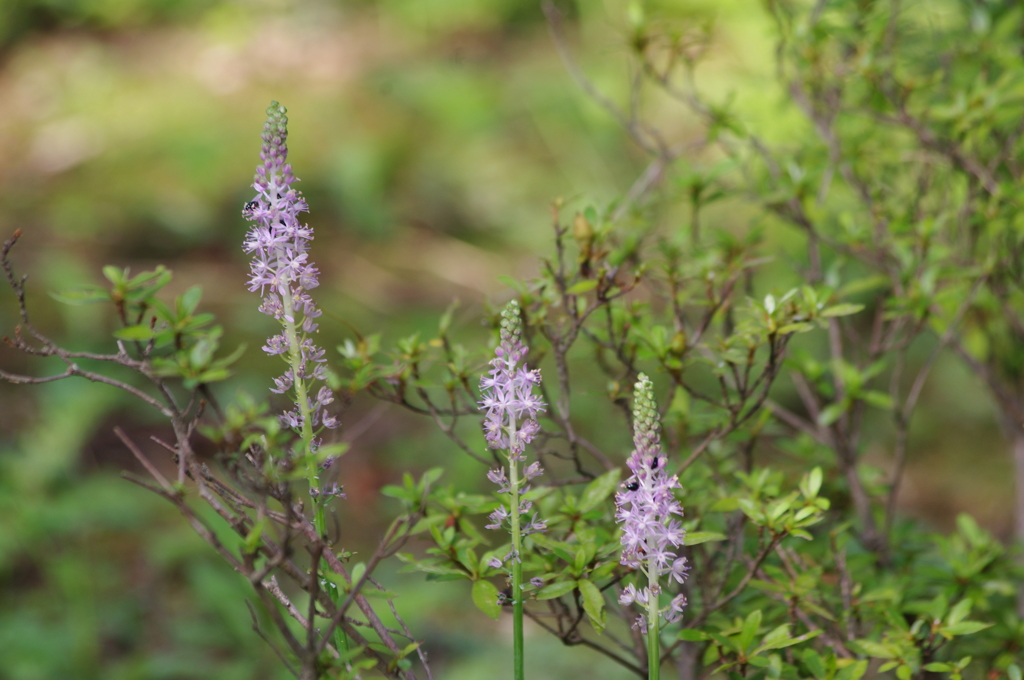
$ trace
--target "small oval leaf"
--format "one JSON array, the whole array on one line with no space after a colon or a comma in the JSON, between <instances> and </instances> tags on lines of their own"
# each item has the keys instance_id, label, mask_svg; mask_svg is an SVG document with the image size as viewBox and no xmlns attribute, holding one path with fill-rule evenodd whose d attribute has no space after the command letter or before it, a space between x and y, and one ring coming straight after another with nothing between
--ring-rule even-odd
<instances>
[{"instance_id":1,"label":"small oval leaf","mask_svg":"<svg viewBox=\"0 0 1024 680\"><path fill-rule=\"evenodd\" d=\"M480 580L473 582L472 593L472 598L474 603L478 609L488 616L494 619L500 618L501 610L501 605L498 604L498 590L490 581Z\"/></svg>"}]
</instances>

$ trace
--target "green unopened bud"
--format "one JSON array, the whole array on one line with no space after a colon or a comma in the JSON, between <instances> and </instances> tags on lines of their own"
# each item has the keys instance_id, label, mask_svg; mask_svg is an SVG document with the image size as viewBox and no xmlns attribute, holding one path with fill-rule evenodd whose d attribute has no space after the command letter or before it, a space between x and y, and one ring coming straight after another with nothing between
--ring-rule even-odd
<instances>
[{"instance_id":1,"label":"green unopened bud","mask_svg":"<svg viewBox=\"0 0 1024 680\"><path fill-rule=\"evenodd\" d=\"M513 299L507 304L502 312L501 317L500 335L502 343L514 343L518 342L521 336L521 320L519 304L517 300Z\"/></svg>"},{"instance_id":2,"label":"green unopened bud","mask_svg":"<svg viewBox=\"0 0 1024 680\"><path fill-rule=\"evenodd\" d=\"M645 440L649 442L658 441L658 424L659 420L657 408L653 393L653 385L648 376L641 373L634 388L634 406L633 410L634 424L634 438L638 443L638 449L640 440Z\"/></svg>"},{"instance_id":3,"label":"green unopened bud","mask_svg":"<svg viewBox=\"0 0 1024 680\"><path fill-rule=\"evenodd\" d=\"M287 129L288 119L286 115L287 109L276 101L272 101L270 106L266 110L267 116L262 137L266 143L273 142L274 146L280 146L284 144L287 138L288 133Z\"/></svg>"}]
</instances>

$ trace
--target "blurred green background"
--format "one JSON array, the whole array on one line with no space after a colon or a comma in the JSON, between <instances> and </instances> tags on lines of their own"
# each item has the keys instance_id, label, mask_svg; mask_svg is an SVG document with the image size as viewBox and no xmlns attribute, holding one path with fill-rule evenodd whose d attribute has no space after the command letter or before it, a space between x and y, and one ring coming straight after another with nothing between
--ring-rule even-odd
<instances>
[{"instance_id":1,"label":"blurred green background","mask_svg":"<svg viewBox=\"0 0 1024 680\"><path fill-rule=\"evenodd\" d=\"M327 349L358 333L381 331L386 344L420 328L428 332L453 298L462 302L455 321L463 338L484 340L483 305L511 296L499 276L530 277L551 248L551 201L604 205L626 193L649 161L607 113L575 87L558 56L537 0L0 0L0 235L25 232L13 256L18 271L29 274L29 304L38 328L76 349L108 350L115 321L101 308L61 306L46 292L96 282L105 263L140 271L164 263L176 272L170 294L201 283L206 308L226 327L225 347L248 342L239 378L219 387L226 400L239 388L263 396L279 366L257 350L273 327L244 286L248 267L241 245L265 108L273 98L289 107L291 160L311 209L308 219L318 235L311 256L323 272L316 298L326 313L321 333ZM0 680L60 678L284 678L287 674L250 628L247 587L186 527L170 506L118 477L137 467L110 432L117 423L138 441L162 432L158 418L111 389L81 381L29 387L0 386ZM1008 537L1012 505L1010 465L985 392L955 360L942 360L916 418L903 510L942 528L961 510ZM353 447L339 468L350 498L336 505L347 548L365 552L394 509L377 491L407 470L443 464L452 483L479 485L480 469L425 422L357 396L343 414ZM648 8L711 30L712 42L700 83L711 97L735 96L738 110L772 142L810 132L773 79L771 23L750 0L660 0ZM425 631L437 678L509 677L509 621L492 622L470 606L466 583L421 584L421 576L406 576L397 605L414 631ZM568 41L584 71L611 99L626 101L629 50L625 0L557 2L567 18ZM532 630L526 671L534 678L627 676L587 650L568 650ZM646 102L652 120L674 142L699 138L701 131L681 107L653 98ZM730 200L709 211L711 228L743 230L762 219L748 207ZM0 348L0 368L37 375L56 368ZM778 250L780 285L788 285L786 254L793 236L780 229L766 234L766 248ZM10 334L16 322L13 295L0 293L0 333ZM667 191L657 215L668 229L681 214ZM712 152L685 157L675 172L715 163ZM866 459L884 466L889 452L881 447Z\"/></svg>"}]
</instances>

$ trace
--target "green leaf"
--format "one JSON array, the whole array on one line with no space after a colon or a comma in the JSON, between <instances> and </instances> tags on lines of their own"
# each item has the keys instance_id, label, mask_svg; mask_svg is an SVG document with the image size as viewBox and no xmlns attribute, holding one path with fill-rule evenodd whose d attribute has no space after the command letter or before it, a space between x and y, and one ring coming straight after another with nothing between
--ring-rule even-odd
<instances>
[{"instance_id":1,"label":"green leaf","mask_svg":"<svg viewBox=\"0 0 1024 680\"><path fill-rule=\"evenodd\" d=\"M423 474L419 483L419 487L421 491L427 491L444 473L444 468L438 467L428 469L424 474Z\"/></svg>"},{"instance_id":2,"label":"green leaf","mask_svg":"<svg viewBox=\"0 0 1024 680\"><path fill-rule=\"evenodd\" d=\"M208 336L200 339L193 347L189 355L189 361L192 367L196 368L205 367L209 364L214 354L218 348L219 343L217 337Z\"/></svg>"},{"instance_id":3,"label":"green leaf","mask_svg":"<svg viewBox=\"0 0 1024 680\"><path fill-rule=\"evenodd\" d=\"M807 648L803 651L802 658L804 664L814 677L820 680L826 677L827 673L824 663L820 655L815 650Z\"/></svg>"},{"instance_id":4,"label":"green leaf","mask_svg":"<svg viewBox=\"0 0 1024 680\"><path fill-rule=\"evenodd\" d=\"M881 274L877 275L855 280L848 283L837 291L837 296L841 298L883 287L888 287L891 283L887 276Z\"/></svg>"},{"instance_id":5,"label":"green leaf","mask_svg":"<svg viewBox=\"0 0 1024 680\"><path fill-rule=\"evenodd\" d=\"M595 508L611 495L618 484L621 472L620 469L616 468L598 477L590 482L584 490L578 502L578 509L581 513L585 513Z\"/></svg>"},{"instance_id":6,"label":"green leaf","mask_svg":"<svg viewBox=\"0 0 1024 680\"><path fill-rule=\"evenodd\" d=\"M572 546L563 542L553 540L541 533L533 534L528 539L540 547L552 552L562 560L569 564L574 564L574 555L572 551Z\"/></svg>"},{"instance_id":7,"label":"green leaf","mask_svg":"<svg viewBox=\"0 0 1024 680\"><path fill-rule=\"evenodd\" d=\"M970 612L973 605L973 600L970 598L965 598L955 605L947 617L947 624L952 625L959 623L965 619Z\"/></svg>"},{"instance_id":8,"label":"green leaf","mask_svg":"<svg viewBox=\"0 0 1024 680\"><path fill-rule=\"evenodd\" d=\"M819 512L818 508L814 506L807 506L800 509L794 516L794 520L798 522L807 518Z\"/></svg>"},{"instance_id":9,"label":"green leaf","mask_svg":"<svg viewBox=\"0 0 1024 680\"><path fill-rule=\"evenodd\" d=\"M167 284L171 280L172 272L162 265L158 265L153 271L145 271L137 275L126 282L129 287L134 288L139 288L143 286L149 286L157 289Z\"/></svg>"},{"instance_id":10,"label":"green leaf","mask_svg":"<svg viewBox=\"0 0 1024 680\"><path fill-rule=\"evenodd\" d=\"M820 412L817 420L819 425L825 427L829 426L837 421L847 408L847 404L843 401L834 403L827 406Z\"/></svg>"},{"instance_id":11,"label":"green leaf","mask_svg":"<svg viewBox=\"0 0 1024 680\"><path fill-rule=\"evenodd\" d=\"M963 635L967 635L975 633L990 627L995 624L973 621L963 621L952 625L941 627L938 632L948 639L954 636Z\"/></svg>"},{"instance_id":12,"label":"green leaf","mask_svg":"<svg viewBox=\"0 0 1024 680\"><path fill-rule=\"evenodd\" d=\"M121 285L126 282L127 276L127 270L122 271L121 269L111 265L107 265L102 268L102 272L104 276L108 281L116 286Z\"/></svg>"},{"instance_id":13,"label":"green leaf","mask_svg":"<svg viewBox=\"0 0 1024 680\"><path fill-rule=\"evenodd\" d=\"M779 584L771 583L762 580L752 579L747 583L752 587L763 592L776 593L786 593L789 591L785 587Z\"/></svg>"},{"instance_id":14,"label":"green leaf","mask_svg":"<svg viewBox=\"0 0 1024 680\"><path fill-rule=\"evenodd\" d=\"M219 382L231 377L231 373L225 369L211 369L201 373L193 379L185 381L185 386L189 389L193 389L196 385L208 383Z\"/></svg>"},{"instance_id":15,"label":"green leaf","mask_svg":"<svg viewBox=\"0 0 1024 680\"><path fill-rule=\"evenodd\" d=\"M932 662L934 663L929 663L924 666L923 665L923 669L930 672L947 672L953 670L954 666L950 663L938 662Z\"/></svg>"},{"instance_id":16,"label":"green leaf","mask_svg":"<svg viewBox=\"0 0 1024 680\"><path fill-rule=\"evenodd\" d=\"M739 498L737 501L739 508L744 514L754 522L759 524L764 522L764 510L749 498Z\"/></svg>"},{"instance_id":17,"label":"green leaf","mask_svg":"<svg viewBox=\"0 0 1024 680\"><path fill-rule=\"evenodd\" d=\"M579 579L577 584L583 598L584 610L587 614L594 629L599 633L603 631L606 625L605 601L600 589L593 583L586 579Z\"/></svg>"},{"instance_id":18,"label":"green leaf","mask_svg":"<svg viewBox=\"0 0 1024 680\"><path fill-rule=\"evenodd\" d=\"M122 340L131 341L147 341L154 337L156 333L148 324L140 324L124 327L114 332L114 337Z\"/></svg>"},{"instance_id":19,"label":"green leaf","mask_svg":"<svg viewBox=\"0 0 1024 680\"><path fill-rule=\"evenodd\" d=\"M54 299L65 304L78 305L110 300L111 298L107 290L97 286L83 286L56 292L50 292L50 296Z\"/></svg>"},{"instance_id":20,"label":"green leaf","mask_svg":"<svg viewBox=\"0 0 1024 680\"><path fill-rule=\"evenodd\" d=\"M865 658L854 662L842 668L836 673L835 680L859 680L866 672L868 668L868 662Z\"/></svg>"},{"instance_id":21,"label":"green leaf","mask_svg":"<svg viewBox=\"0 0 1024 680\"><path fill-rule=\"evenodd\" d=\"M498 604L499 591L491 582L484 580L478 580L473 583L472 592L472 598L474 603L478 609L488 616L494 619L500 618L501 610L501 605Z\"/></svg>"},{"instance_id":22,"label":"green leaf","mask_svg":"<svg viewBox=\"0 0 1024 680\"><path fill-rule=\"evenodd\" d=\"M583 571L588 561L586 549L581 547L576 552L574 559L574 570L576 574L581 574Z\"/></svg>"},{"instance_id":23,"label":"green leaf","mask_svg":"<svg viewBox=\"0 0 1024 680\"><path fill-rule=\"evenodd\" d=\"M717 500L709 507L708 512L732 512L739 509L739 499L732 497L725 497Z\"/></svg>"},{"instance_id":24,"label":"green leaf","mask_svg":"<svg viewBox=\"0 0 1024 680\"><path fill-rule=\"evenodd\" d=\"M864 304L846 303L841 303L824 309L820 314L821 317L836 317L854 314L864 309Z\"/></svg>"},{"instance_id":25,"label":"green leaf","mask_svg":"<svg viewBox=\"0 0 1024 680\"><path fill-rule=\"evenodd\" d=\"M684 545L689 546L696 545L707 542L713 542L726 540L727 536L717 532L688 532L685 536L684 541Z\"/></svg>"},{"instance_id":26,"label":"green leaf","mask_svg":"<svg viewBox=\"0 0 1024 680\"><path fill-rule=\"evenodd\" d=\"M769 643L769 638L779 630L778 628L774 631L764 638L762 645L754 652L758 654L765 651L784 648L799 644L815 638L823 632L822 630L815 630L796 637L789 637L788 629L788 624L784 624L781 628L787 628L785 632L785 638L778 637Z\"/></svg>"},{"instance_id":27,"label":"green leaf","mask_svg":"<svg viewBox=\"0 0 1024 680\"><path fill-rule=\"evenodd\" d=\"M892 410L893 406L893 402L891 396L883 392L871 390L860 393L859 397L869 404L883 410Z\"/></svg>"},{"instance_id":28,"label":"green leaf","mask_svg":"<svg viewBox=\"0 0 1024 680\"><path fill-rule=\"evenodd\" d=\"M360 646L354 646L348 649L343 648L339 649L339 656L337 661L341 663L346 663L350 662L361 654L366 648L365 644ZM375 660L373 663L376 664Z\"/></svg>"},{"instance_id":29,"label":"green leaf","mask_svg":"<svg viewBox=\"0 0 1024 680\"><path fill-rule=\"evenodd\" d=\"M777 330L778 335L785 335L793 333L801 333L809 331L815 328L814 324L807 322L798 322L784 325Z\"/></svg>"},{"instance_id":30,"label":"green leaf","mask_svg":"<svg viewBox=\"0 0 1024 680\"><path fill-rule=\"evenodd\" d=\"M220 358L213 362L213 365L219 367L225 367L232 364L243 355L246 349L246 345L242 343L228 356Z\"/></svg>"},{"instance_id":31,"label":"green leaf","mask_svg":"<svg viewBox=\"0 0 1024 680\"><path fill-rule=\"evenodd\" d=\"M745 652L749 649L760 626L762 619L762 613L759 608L749 614L744 623L737 642L738 647L741 652Z\"/></svg>"},{"instance_id":32,"label":"green leaf","mask_svg":"<svg viewBox=\"0 0 1024 680\"><path fill-rule=\"evenodd\" d=\"M782 624L768 633L762 640L762 644L758 648L756 653L787 646L788 641L793 639L789 631L791 624Z\"/></svg>"},{"instance_id":33,"label":"green leaf","mask_svg":"<svg viewBox=\"0 0 1024 680\"><path fill-rule=\"evenodd\" d=\"M411 502L415 499L409 491L401 487L394 485L386 485L379 490L382 495ZM439 515L438 518L443 521L447 518Z\"/></svg>"},{"instance_id":34,"label":"green leaf","mask_svg":"<svg viewBox=\"0 0 1024 680\"><path fill-rule=\"evenodd\" d=\"M678 635L679 639L692 642L708 640L709 638L708 634L702 631L688 628L680 631Z\"/></svg>"},{"instance_id":35,"label":"green leaf","mask_svg":"<svg viewBox=\"0 0 1024 680\"><path fill-rule=\"evenodd\" d=\"M196 285L189 288L179 299L179 307L183 316L191 316L197 307L202 297L202 286Z\"/></svg>"},{"instance_id":36,"label":"green leaf","mask_svg":"<svg viewBox=\"0 0 1024 680\"><path fill-rule=\"evenodd\" d=\"M540 589L535 596L537 600L545 600L557 598L570 592L576 588L576 581L562 581L550 584Z\"/></svg>"},{"instance_id":37,"label":"green leaf","mask_svg":"<svg viewBox=\"0 0 1024 680\"><path fill-rule=\"evenodd\" d=\"M262 543L262 535L268 524L268 517L264 516L255 522L252 528L244 539L244 551L248 554L254 554Z\"/></svg>"},{"instance_id":38,"label":"green leaf","mask_svg":"<svg viewBox=\"0 0 1024 680\"><path fill-rule=\"evenodd\" d=\"M438 331L439 336L445 336L449 330L454 313L460 303L458 299L453 299L439 320Z\"/></svg>"},{"instance_id":39,"label":"green leaf","mask_svg":"<svg viewBox=\"0 0 1024 680\"><path fill-rule=\"evenodd\" d=\"M566 294L571 295L580 295L596 288L598 284L598 279L588 279L579 282L570 287L566 290Z\"/></svg>"},{"instance_id":40,"label":"green leaf","mask_svg":"<svg viewBox=\"0 0 1024 680\"><path fill-rule=\"evenodd\" d=\"M472 548L466 547L461 547L456 550L456 555L458 562L465 566L468 571L475 576L477 575L479 562L478 558Z\"/></svg>"},{"instance_id":41,"label":"green leaf","mask_svg":"<svg viewBox=\"0 0 1024 680\"><path fill-rule=\"evenodd\" d=\"M347 592L350 588L350 584L342 574L331 572L324 572L323 577L336 586L339 590Z\"/></svg>"},{"instance_id":42,"label":"green leaf","mask_svg":"<svg viewBox=\"0 0 1024 680\"><path fill-rule=\"evenodd\" d=\"M897 656L889 647L870 640L857 640L856 643L865 654L874 658L891 659L897 658Z\"/></svg>"},{"instance_id":43,"label":"green leaf","mask_svg":"<svg viewBox=\"0 0 1024 680\"><path fill-rule=\"evenodd\" d=\"M441 564L432 561L418 560L410 554L400 553L396 556L402 561L409 565L408 569L419 571L438 576L451 576L457 578L469 578L464 570L459 569Z\"/></svg>"},{"instance_id":44,"label":"green leaf","mask_svg":"<svg viewBox=\"0 0 1024 680\"><path fill-rule=\"evenodd\" d=\"M354 584L360 580L366 571L366 563L360 562L353 566L351 571L350 576L352 583Z\"/></svg>"},{"instance_id":45,"label":"green leaf","mask_svg":"<svg viewBox=\"0 0 1024 680\"><path fill-rule=\"evenodd\" d=\"M823 478L823 474L820 467L816 467L807 475L807 482L803 490L805 497L812 499L817 496L822 484Z\"/></svg>"}]
</instances>

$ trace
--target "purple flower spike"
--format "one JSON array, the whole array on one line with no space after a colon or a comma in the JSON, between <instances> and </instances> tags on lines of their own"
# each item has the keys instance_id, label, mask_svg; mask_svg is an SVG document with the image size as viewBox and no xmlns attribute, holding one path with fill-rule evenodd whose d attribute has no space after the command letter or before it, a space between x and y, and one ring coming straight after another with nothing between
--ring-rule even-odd
<instances>
[{"instance_id":1,"label":"purple flower spike","mask_svg":"<svg viewBox=\"0 0 1024 680\"><path fill-rule=\"evenodd\" d=\"M503 309L500 334L500 342L490 363L492 368L481 380L481 408L486 411L483 429L490 448L506 450L511 468L524 460L525 447L539 430L537 414L545 409L545 403L532 391L540 382L540 372L519 365L529 349L521 343L521 321L518 303L514 299ZM522 478L516 475L517 496L529 490L527 482L543 473L540 463L535 461L524 469ZM495 468L488 473L488 478L499 487L499 493L512 493L512 487L504 468ZM545 527L542 521L528 524L532 531L542 531ZM529 510L528 504L525 509L520 506L519 513Z\"/></svg>"},{"instance_id":2,"label":"purple flower spike","mask_svg":"<svg viewBox=\"0 0 1024 680\"><path fill-rule=\"evenodd\" d=\"M490 363L492 368L487 375L482 377L480 385L482 394L481 408L486 411L484 432L490 448L507 450L511 461L522 462L525 445L530 442L539 430L537 414L545 409L545 404L533 391L534 387L540 384L540 370L528 370L525 365L519 367L519 362L525 357L528 349L521 342L521 323L518 303L513 299L502 313L500 342ZM536 468L531 468L531 477L541 473L539 463Z\"/></svg>"},{"instance_id":3,"label":"purple flower spike","mask_svg":"<svg viewBox=\"0 0 1024 680\"><path fill-rule=\"evenodd\" d=\"M491 369L481 380L481 408L486 411L483 429L490 448L504 450L508 460L507 475L504 467L492 469L487 476L498 488L498 493L508 495L508 500L491 513L488 529L508 528L511 532L514 552L518 555L523 537L546 530L546 522L534 515L527 521L525 517L532 507L531 501L520 498L529 490L529 481L543 473L540 463L534 462L524 468L519 467L525 460L525 447L539 431L537 416L546 406L533 389L541 382L539 370L529 370L522 362L528 351L521 341L521 322L519 305L514 299L503 309L500 332L500 342L490 363Z\"/></svg>"},{"instance_id":4,"label":"purple flower spike","mask_svg":"<svg viewBox=\"0 0 1024 680\"><path fill-rule=\"evenodd\" d=\"M262 133L261 163L257 168L253 186L258 193L243 209L243 216L254 223L243 245L245 252L253 254L248 288L252 292L259 291L263 298L260 311L281 322L284 331L270 338L263 349L270 355L282 355L290 364L284 374L275 380L274 393L294 392L296 408L281 415L283 425L299 430L321 426L328 428L338 427L338 421L324 412L324 407L333 401L331 390L323 386L313 399L311 381L326 379L324 351L306 337L317 330L316 320L321 314L307 292L318 285L318 270L309 260L308 247L313 238L313 230L299 221L299 213L309 211L306 202L292 184L297 181L287 160L287 110L275 100L267 110L268 117Z\"/></svg>"},{"instance_id":5,"label":"purple flower spike","mask_svg":"<svg viewBox=\"0 0 1024 680\"><path fill-rule=\"evenodd\" d=\"M634 450L627 464L633 474L624 484L624 490L616 494L616 521L622 525L621 547L621 564L648 573L648 586L640 590L630 583L623 591L619 601L624 604L636 603L645 605L661 592L660 577L666 574L682 584L689 569L686 558L677 556L675 549L684 543L685 533L680 522L672 516L682 517L683 510L673 491L680 487L677 476L667 474L667 459L661 452L658 431L658 415L650 379L641 373L635 387L634 418ZM667 621L672 622L679 620L686 601L685 596L677 595L664 612ZM646 617L640 617L636 623L643 631L647 629Z\"/></svg>"}]
</instances>

